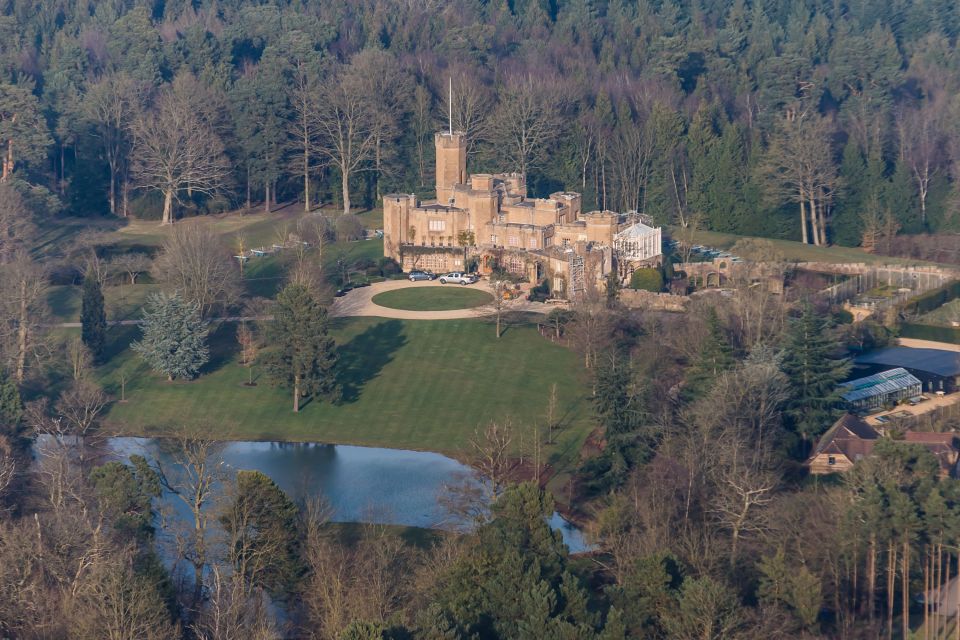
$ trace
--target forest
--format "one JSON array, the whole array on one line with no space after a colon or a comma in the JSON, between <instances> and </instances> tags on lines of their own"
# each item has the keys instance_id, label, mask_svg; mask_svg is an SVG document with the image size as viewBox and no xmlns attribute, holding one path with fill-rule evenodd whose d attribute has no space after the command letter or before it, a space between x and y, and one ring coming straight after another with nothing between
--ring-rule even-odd
<instances>
[{"instance_id":1,"label":"forest","mask_svg":"<svg viewBox=\"0 0 960 640\"><path fill-rule=\"evenodd\" d=\"M106 455L110 412L139 413L145 388L179 420L174 393L248 393L239 413L272 401L267 385L254 389L254 364L296 417L344 402L344 368L359 369L326 307L355 270L385 280L397 271L372 240L380 197L395 191L434 196L434 132L451 127L467 134L470 171L523 171L534 197L566 189L583 193L585 210L635 211L676 232L705 230L958 263L960 259L960 7L946 0L851 1L643 0L351 0L248 2L244 0L0 0L0 635L11 638L424 640L843 639L960 637L960 613L939 615L932 605L960 575L960 481L944 475L929 449L901 441L901 423L844 476L810 477L802 465L813 444L839 417L837 390L857 353L893 343L899 317L859 322L811 293L775 295L748 282L732 283L730 294L694 299L685 314L628 310L614 277L603 293L519 329L472 319L449 325L446 344L486 349L486 385L496 388L509 364L492 346L538 340L526 354L551 366L572 350L563 386L588 408L589 433L560 489L543 481L541 447L555 448L556 376L549 397L525 398L529 415L547 408L539 424L484 423L459 454L475 469L480 492L453 490L444 505L473 526L450 530L335 522L323 496L296 500L263 472L224 469L211 424L168 424L164 460ZM546 520L561 503L592 544L589 553L572 554ZM794 270L768 239L744 239L735 252L776 265L789 282ZM955 405L916 421L922 431L957 431L960 421ZM292 239L296 248L246 265L233 254ZM427 342L423 331L393 335L394 348Z\"/></svg>"},{"instance_id":2,"label":"forest","mask_svg":"<svg viewBox=\"0 0 960 640\"><path fill-rule=\"evenodd\" d=\"M384 192L432 193L432 133L450 124L468 134L472 170L525 170L534 196L565 188L584 192L586 207L646 213L658 222L729 232L889 250L895 235L958 230L956 180L959 111L955 96L960 70L954 43L960 18L954 4L935 0L900 2L623 2L616 0L461 2L40 2L5 1L0 19L0 137L4 142L3 180L15 180L45 210L82 216L131 215L159 220L291 200L372 208ZM171 152L191 148L193 163L178 165Z\"/></svg>"}]
</instances>

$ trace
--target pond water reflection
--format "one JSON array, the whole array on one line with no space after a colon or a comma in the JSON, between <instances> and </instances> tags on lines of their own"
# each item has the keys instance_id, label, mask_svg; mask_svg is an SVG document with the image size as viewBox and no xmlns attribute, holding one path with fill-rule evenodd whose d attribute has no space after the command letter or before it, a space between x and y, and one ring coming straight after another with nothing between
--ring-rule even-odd
<instances>
[{"instance_id":1,"label":"pond water reflection","mask_svg":"<svg viewBox=\"0 0 960 640\"><path fill-rule=\"evenodd\" d=\"M447 487L475 481L470 467L440 454L429 452L313 443L259 442L239 441L224 444L218 456L229 470L257 470L270 477L295 500L322 495L332 507L333 522L353 522L448 529L463 525L442 506L440 500ZM109 447L119 458L137 454L164 462L170 460L162 441L149 438L118 437L108 440ZM589 550L581 532L555 513L548 523L561 534L573 553Z\"/></svg>"}]
</instances>

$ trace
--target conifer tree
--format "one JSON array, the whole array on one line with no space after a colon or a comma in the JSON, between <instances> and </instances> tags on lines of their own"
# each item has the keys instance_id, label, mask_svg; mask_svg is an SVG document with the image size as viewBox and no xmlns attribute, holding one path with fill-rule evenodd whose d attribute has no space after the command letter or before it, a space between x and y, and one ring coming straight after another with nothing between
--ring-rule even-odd
<instances>
[{"instance_id":1,"label":"conifer tree","mask_svg":"<svg viewBox=\"0 0 960 640\"><path fill-rule=\"evenodd\" d=\"M144 358L155 371L165 374L171 382L176 378L193 378L209 359L209 349L205 341L209 332L208 324L201 319L198 305L185 302L179 295L169 295L161 293L153 295L148 299L142 322L143 339L130 345L132 349Z\"/></svg>"},{"instance_id":2,"label":"conifer tree","mask_svg":"<svg viewBox=\"0 0 960 640\"><path fill-rule=\"evenodd\" d=\"M0 372L0 439L7 438L13 440L20 436L24 407L18 388L13 378L4 372Z\"/></svg>"},{"instance_id":3,"label":"conifer tree","mask_svg":"<svg viewBox=\"0 0 960 640\"><path fill-rule=\"evenodd\" d=\"M325 397L335 402L339 400L341 391L336 375L337 355L335 341L329 334L327 310L315 300L306 287L298 284L290 284L277 296L277 305L273 322L266 327L269 347L264 354L267 375L277 384L291 389L293 394L293 411L299 412L301 398L312 395Z\"/></svg>"},{"instance_id":4,"label":"conifer tree","mask_svg":"<svg viewBox=\"0 0 960 640\"><path fill-rule=\"evenodd\" d=\"M99 362L102 356L106 340L106 330L107 326L104 299L101 287L97 279L89 275L84 278L82 290L81 331L82 342L90 351L95 362Z\"/></svg>"},{"instance_id":5,"label":"conifer tree","mask_svg":"<svg viewBox=\"0 0 960 640\"><path fill-rule=\"evenodd\" d=\"M835 416L839 401L838 384L846 377L850 367L848 361L834 357L837 345L829 334L829 323L808 303L803 308L801 315L793 321L788 331L782 369L790 380L793 395L787 406L786 413L793 427L806 442L817 436L827 429Z\"/></svg>"},{"instance_id":6,"label":"conifer tree","mask_svg":"<svg viewBox=\"0 0 960 640\"><path fill-rule=\"evenodd\" d=\"M707 392L720 374L733 366L734 362L733 350L725 334L715 310L710 308L707 316L708 334L701 348L700 353L696 361L686 374L683 390L683 398L688 401L698 398Z\"/></svg>"}]
</instances>

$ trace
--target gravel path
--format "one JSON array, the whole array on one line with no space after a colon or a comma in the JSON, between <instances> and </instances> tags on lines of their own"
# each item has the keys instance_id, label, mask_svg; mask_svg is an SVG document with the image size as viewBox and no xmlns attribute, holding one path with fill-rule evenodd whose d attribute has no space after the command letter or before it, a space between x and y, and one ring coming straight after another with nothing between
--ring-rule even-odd
<instances>
[{"instance_id":1,"label":"gravel path","mask_svg":"<svg viewBox=\"0 0 960 640\"><path fill-rule=\"evenodd\" d=\"M396 319L419 320L442 320L472 318L492 314L494 310L487 306L483 306L465 309L438 311L412 311L383 307L372 302L372 298L377 294L398 289L417 287L459 287L464 285L440 284L438 280L411 282L407 280L389 280L350 291L344 297L336 298L332 310L332 316L371 316ZM548 313L553 306L542 303L530 302L522 298L506 302L505 311L518 312ZM492 293L488 281L482 280L472 285L465 285Z\"/></svg>"}]
</instances>

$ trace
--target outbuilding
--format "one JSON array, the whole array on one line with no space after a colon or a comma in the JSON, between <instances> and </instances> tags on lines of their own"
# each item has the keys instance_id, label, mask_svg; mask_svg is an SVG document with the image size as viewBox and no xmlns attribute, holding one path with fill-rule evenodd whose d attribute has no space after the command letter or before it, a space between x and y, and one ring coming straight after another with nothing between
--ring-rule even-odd
<instances>
[{"instance_id":1,"label":"outbuilding","mask_svg":"<svg viewBox=\"0 0 960 640\"><path fill-rule=\"evenodd\" d=\"M923 391L930 393L940 392L951 393L960 389L960 352L927 348L891 347L865 353L854 360L858 370L867 375L881 372L892 367L903 368L922 382Z\"/></svg>"}]
</instances>

